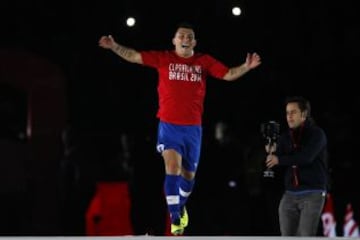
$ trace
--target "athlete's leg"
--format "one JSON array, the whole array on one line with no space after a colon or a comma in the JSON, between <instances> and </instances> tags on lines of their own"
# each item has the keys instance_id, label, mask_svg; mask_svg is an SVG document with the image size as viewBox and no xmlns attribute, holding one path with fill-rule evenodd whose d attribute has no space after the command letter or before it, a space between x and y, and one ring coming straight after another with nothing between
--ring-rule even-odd
<instances>
[{"instance_id":1,"label":"athlete's leg","mask_svg":"<svg viewBox=\"0 0 360 240\"><path fill-rule=\"evenodd\" d=\"M182 167L180 185L180 200L181 220L181 224L184 228L188 225L189 219L186 207L185 206L193 190L195 182L195 177L200 158L201 144L202 130L201 126L192 126L185 129L186 138L184 136L184 142L186 151L184 151L182 162Z\"/></svg>"},{"instance_id":2,"label":"athlete's leg","mask_svg":"<svg viewBox=\"0 0 360 240\"><path fill-rule=\"evenodd\" d=\"M166 200L170 214L172 225L172 230L171 230L173 234L183 234L183 229L180 225L180 216L181 218L180 209L180 196L179 191L181 175L181 164L182 158L180 154L176 151L172 149L168 149L163 151L162 155L164 159L165 167L165 176L164 189L166 197Z\"/></svg>"},{"instance_id":3,"label":"athlete's leg","mask_svg":"<svg viewBox=\"0 0 360 240\"><path fill-rule=\"evenodd\" d=\"M173 220L179 218L180 210L180 198L179 194L181 167L181 159L182 161L181 155L174 150L168 149L163 151L162 155L164 159L165 167L165 191L167 203Z\"/></svg>"},{"instance_id":4,"label":"athlete's leg","mask_svg":"<svg viewBox=\"0 0 360 240\"><path fill-rule=\"evenodd\" d=\"M158 152L162 153L165 165L165 175L164 187L167 203L171 218L172 224L171 226L173 234L184 230L187 225L188 219L184 214L185 210L184 205L192 190L194 183L194 179L199 159L201 140L201 126L183 126L160 122L158 132L158 139L157 148Z\"/></svg>"},{"instance_id":5,"label":"athlete's leg","mask_svg":"<svg viewBox=\"0 0 360 240\"><path fill-rule=\"evenodd\" d=\"M192 192L195 180L195 172L193 171L189 171L183 168L182 169L181 173L180 186L180 206L184 206L188 198Z\"/></svg>"},{"instance_id":6,"label":"athlete's leg","mask_svg":"<svg viewBox=\"0 0 360 240\"><path fill-rule=\"evenodd\" d=\"M181 219L180 217L180 222L181 224L184 228L188 226L189 221L189 217L185 205L192 191L194 185L195 179L195 171L189 171L183 168L182 169L180 184L180 211Z\"/></svg>"}]
</instances>

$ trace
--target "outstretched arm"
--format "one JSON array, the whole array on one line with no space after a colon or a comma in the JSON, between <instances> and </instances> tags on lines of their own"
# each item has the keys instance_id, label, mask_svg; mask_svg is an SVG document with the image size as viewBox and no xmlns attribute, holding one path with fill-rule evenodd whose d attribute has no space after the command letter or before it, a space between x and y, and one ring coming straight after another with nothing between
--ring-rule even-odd
<instances>
[{"instance_id":1,"label":"outstretched arm","mask_svg":"<svg viewBox=\"0 0 360 240\"><path fill-rule=\"evenodd\" d=\"M111 50L119 56L125 60L134 63L142 64L142 58L140 53L134 49L123 46L117 43L111 35L107 35L109 36L102 36L99 41L99 46L105 49L107 49Z\"/></svg>"},{"instance_id":2,"label":"outstretched arm","mask_svg":"<svg viewBox=\"0 0 360 240\"><path fill-rule=\"evenodd\" d=\"M225 80L229 81L233 81L239 78L252 69L254 69L255 68L261 64L261 60L260 56L256 53L251 53L253 54L247 53L246 62L238 66L230 68L223 78Z\"/></svg>"}]
</instances>

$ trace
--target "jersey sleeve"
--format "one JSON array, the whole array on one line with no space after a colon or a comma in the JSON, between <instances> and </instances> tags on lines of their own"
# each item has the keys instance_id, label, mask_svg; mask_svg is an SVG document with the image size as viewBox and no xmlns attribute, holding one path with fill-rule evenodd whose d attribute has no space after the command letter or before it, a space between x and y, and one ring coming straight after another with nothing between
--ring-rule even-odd
<instances>
[{"instance_id":1,"label":"jersey sleeve","mask_svg":"<svg viewBox=\"0 0 360 240\"><path fill-rule=\"evenodd\" d=\"M160 52L156 51L141 51L140 53L142 58L143 64L144 65L150 67L157 68L160 64L161 55Z\"/></svg>"},{"instance_id":2,"label":"jersey sleeve","mask_svg":"<svg viewBox=\"0 0 360 240\"><path fill-rule=\"evenodd\" d=\"M208 71L209 75L213 77L218 79L222 79L229 70L229 67L224 64L220 61L209 55L208 54L206 60L208 63Z\"/></svg>"}]
</instances>

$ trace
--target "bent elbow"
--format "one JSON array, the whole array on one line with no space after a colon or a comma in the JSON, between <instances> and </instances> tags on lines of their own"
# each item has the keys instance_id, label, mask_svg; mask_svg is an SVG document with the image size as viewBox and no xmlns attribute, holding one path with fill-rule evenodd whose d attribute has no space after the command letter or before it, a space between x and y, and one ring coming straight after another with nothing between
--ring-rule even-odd
<instances>
[{"instance_id":1,"label":"bent elbow","mask_svg":"<svg viewBox=\"0 0 360 240\"><path fill-rule=\"evenodd\" d=\"M226 81L233 81L237 79L235 77L234 79L233 73L232 75L231 71L228 72L224 75L222 79Z\"/></svg>"}]
</instances>

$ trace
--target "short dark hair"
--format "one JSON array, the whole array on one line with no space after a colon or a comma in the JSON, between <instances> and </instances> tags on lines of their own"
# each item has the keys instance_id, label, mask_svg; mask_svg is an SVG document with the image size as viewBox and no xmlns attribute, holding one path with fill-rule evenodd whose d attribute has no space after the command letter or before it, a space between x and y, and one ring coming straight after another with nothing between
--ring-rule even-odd
<instances>
[{"instance_id":1,"label":"short dark hair","mask_svg":"<svg viewBox=\"0 0 360 240\"><path fill-rule=\"evenodd\" d=\"M176 29L182 28L193 29L191 30L195 31L194 25L187 21L183 21L177 24L177 28Z\"/></svg>"},{"instance_id":2,"label":"short dark hair","mask_svg":"<svg viewBox=\"0 0 360 240\"><path fill-rule=\"evenodd\" d=\"M290 103L297 103L302 113L303 112L307 111L307 117L310 118L311 114L311 106L309 101L305 98L301 96L290 96L286 98L285 102L285 106Z\"/></svg>"}]
</instances>

